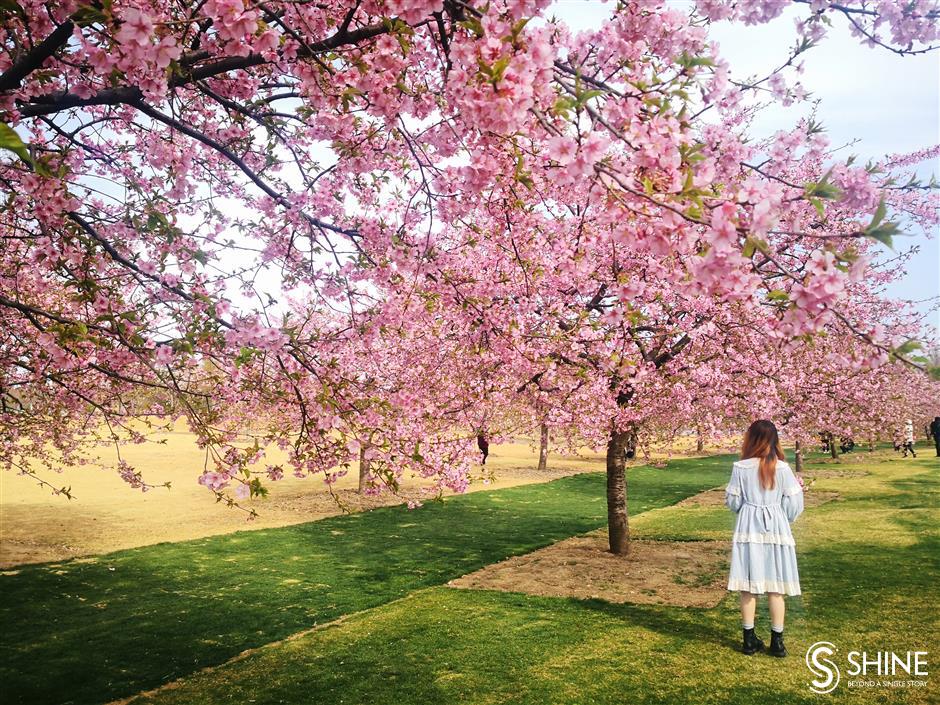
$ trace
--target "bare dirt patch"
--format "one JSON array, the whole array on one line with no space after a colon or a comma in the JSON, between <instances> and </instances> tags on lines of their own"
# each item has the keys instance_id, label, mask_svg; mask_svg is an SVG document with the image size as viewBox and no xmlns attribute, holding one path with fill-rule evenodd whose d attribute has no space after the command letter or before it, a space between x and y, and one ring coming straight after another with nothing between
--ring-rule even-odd
<instances>
[{"instance_id":1,"label":"bare dirt patch","mask_svg":"<svg viewBox=\"0 0 940 705\"><path fill-rule=\"evenodd\" d=\"M810 490L804 492L804 505L807 507L814 507L828 502L841 500L841 496L838 492L828 491Z\"/></svg>"},{"instance_id":2,"label":"bare dirt patch","mask_svg":"<svg viewBox=\"0 0 940 705\"><path fill-rule=\"evenodd\" d=\"M804 473L807 478L814 479L818 478L822 479L839 478L856 478L865 477L871 473L865 471L843 470L812 470Z\"/></svg>"},{"instance_id":3,"label":"bare dirt patch","mask_svg":"<svg viewBox=\"0 0 940 705\"><path fill-rule=\"evenodd\" d=\"M723 487L707 490L686 498L676 503L674 506L679 507L705 507L710 508L724 506L725 500L725 492Z\"/></svg>"},{"instance_id":4,"label":"bare dirt patch","mask_svg":"<svg viewBox=\"0 0 940 705\"><path fill-rule=\"evenodd\" d=\"M544 596L600 599L613 603L660 604L684 607L714 607L725 595L730 545L721 541L676 542L637 540L631 541L631 554L627 559L608 553L606 531L564 540L526 555L514 557L451 581L447 585L457 588L498 590Z\"/></svg>"},{"instance_id":5,"label":"bare dirt patch","mask_svg":"<svg viewBox=\"0 0 940 705\"><path fill-rule=\"evenodd\" d=\"M723 487L704 491L680 501L674 506L681 507L701 507L708 508L723 507L725 502L725 493ZM838 500L840 496L838 492L813 490L811 489L804 492L804 504L808 507L815 507L830 501Z\"/></svg>"}]
</instances>

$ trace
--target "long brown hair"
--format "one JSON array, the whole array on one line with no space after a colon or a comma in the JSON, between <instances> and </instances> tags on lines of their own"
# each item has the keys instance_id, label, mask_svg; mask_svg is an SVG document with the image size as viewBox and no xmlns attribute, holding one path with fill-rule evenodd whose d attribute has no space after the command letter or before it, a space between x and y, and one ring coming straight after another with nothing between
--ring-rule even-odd
<instances>
[{"instance_id":1,"label":"long brown hair","mask_svg":"<svg viewBox=\"0 0 940 705\"><path fill-rule=\"evenodd\" d=\"M752 423L745 434L742 446L741 459L760 458L759 473L761 485L767 489L774 489L775 483L776 461L785 459L775 424L768 420L759 420Z\"/></svg>"}]
</instances>

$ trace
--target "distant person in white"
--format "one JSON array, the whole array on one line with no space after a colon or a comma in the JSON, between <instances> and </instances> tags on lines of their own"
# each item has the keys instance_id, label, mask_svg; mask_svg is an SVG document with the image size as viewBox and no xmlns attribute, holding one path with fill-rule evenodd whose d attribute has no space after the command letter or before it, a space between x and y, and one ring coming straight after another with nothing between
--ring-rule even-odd
<instances>
[{"instance_id":1,"label":"distant person in white","mask_svg":"<svg viewBox=\"0 0 940 705\"><path fill-rule=\"evenodd\" d=\"M913 458L916 458L916 453L914 449L914 433L912 420L909 419L905 421L903 441L904 439L903 447L903 457L907 457L908 452L910 452Z\"/></svg>"}]
</instances>

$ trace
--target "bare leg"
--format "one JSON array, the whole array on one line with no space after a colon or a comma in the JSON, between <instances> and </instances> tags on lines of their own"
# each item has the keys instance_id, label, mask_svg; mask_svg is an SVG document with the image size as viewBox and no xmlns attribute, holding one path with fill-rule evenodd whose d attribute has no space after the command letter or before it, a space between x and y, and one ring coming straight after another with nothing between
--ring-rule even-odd
<instances>
[{"instance_id":1,"label":"bare leg","mask_svg":"<svg viewBox=\"0 0 940 705\"><path fill-rule=\"evenodd\" d=\"M785 600L783 594L779 593L768 593L768 600L772 629L775 631L783 631L785 615Z\"/></svg>"},{"instance_id":2,"label":"bare leg","mask_svg":"<svg viewBox=\"0 0 940 705\"><path fill-rule=\"evenodd\" d=\"M750 592L742 591L740 594L740 605L742 624L746 628L753 627L755 618L756 606L756 596Z\"/></svg>"}]
</instances>

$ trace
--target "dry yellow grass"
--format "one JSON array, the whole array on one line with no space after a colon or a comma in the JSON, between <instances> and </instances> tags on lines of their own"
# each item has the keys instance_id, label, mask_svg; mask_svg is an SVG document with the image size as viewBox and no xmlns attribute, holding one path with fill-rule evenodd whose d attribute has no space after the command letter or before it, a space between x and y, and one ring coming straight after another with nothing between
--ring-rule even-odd
<instances>
[{"instance_id":1,"label":"dry yellow grass","mask_svg":"<svg viewBox=\"0 0 940 705\"><path fill-rule=\"evenodd\" d=\"M345 506L341 507L329 493L321 477L298 479L288 474L280 482L268 483L269 497L248 502L260 515L249 523L245 513L215 502L214 496L196 482L205 462L204 452L196 446L193 435L181 429L153 435L154 442L125 447L121 455L144 475L146 481L154 484L169 481L173 487L141 493L125 484L113 469L114 454L101 453L102 466L64 467L55 480L56 487L70 486L75 499L56 496L27 477L0 472L0 567L5 568L21 564L60 560L169 541L178 541L231 532L296 524L341 513L400 503L403 499L387 493L379 497L360 497L356 492L356 467L333 487ZM524 440L492 447L485 474L479 467L470 485L470 492L544 481L579 472L604 470L604 457L585 448L576 456L550 455L548 472L538 473L536 445ZM406 476L402 493L405 497L419 497L427 481ZM695 448L690 438L674 450L685 453ZM271 462L278 462L275 452L271 454Z\"/></svg>"},{"instance_id":2,"label":"dry yellow grass","mask_svg":"<svg viewBox=\"0 0 940 705\"><path fill-rule=\"evenodd\" d=\"M121 450L128 463L141 470L149 483L172 482L171 490L160 488L145 493L129 488L106 463L114 460L103 453L101 466L65 467L55 479L56 486L70 486L75 499L56 496L27 477L0 472L0 566L58 560L167 541L178 541L241 530L265 528L305 522L344 511L330 495L321 477L298 479L288 475L277 483L268 483L269 497L248 502L260 515L248 523L245 513L215 502L214 496L196 482L204 463L204 455L188 432L176 431L154 436L165 443L146 443ZM484 480L481 472L471 483L470 490L489 489L547 480L567 474L601 469L604 459L593 455L576 458L552 456L548 473L536 473L537 456L526 442L493 447L487 467L496 477ZM379 497L359 497L354 491L357 481L355 469L333 486L350 511L403 501L390 493ZM403 495L418 497L425 481L407 476L403 483Z\"/></svg>"}]
</instances>

